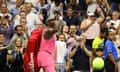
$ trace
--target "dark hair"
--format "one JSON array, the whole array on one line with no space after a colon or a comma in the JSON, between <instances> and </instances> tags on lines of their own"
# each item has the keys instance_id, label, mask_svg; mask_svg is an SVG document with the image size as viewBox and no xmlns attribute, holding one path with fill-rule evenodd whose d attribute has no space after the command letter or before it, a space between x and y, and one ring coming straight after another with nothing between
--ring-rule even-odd
<instances>
[{"instance_id":1,"label":"dark hair","mask_svg":"<svg viewBox=\"0 0 120 72\"><path fill-rule=\"evenodd\" d=\"M16 31L18 27L22 27L23 29L23 26L22 25L18 25L15 27L15 31Z\"/></svg>"},{"instance_id":2,"label":"dark hair","mask_svg":"<svg viewBox=\"0 0 120 72\"><path fill-rule=\"evenodd\" d=\"M54 11L54 14L58 14L61 15L60 11Z\"/></svg>"},{"instance_id":3,"label":"dark hair","mask_svg":"<svg viewBox=\"0 0 120 72\"><path fill-rule=\"evenodd\" d=\"M9 17L7 14L4 18L4 19L8 19Z\"/></svg>"},{"instance_id":4,"label":"dark hair","mask_svg":"<svg viewBox=\"0 0 120 72\"><path fill-rule=\"evenodd\" d=\"M99 51L103 51L105 49L99 48L98 49L97 47L96 52Z\"/></svg>"},{"instance_id":5,"label":"dark hair","mask_svg":"<svg viewBox=\"0 0 120 72\"><path fill-rule=\"evenodd\" d=\"M22 6L25 2L25 0L22 0Z\"/></svg>"},{"instance_id":6,"label":"dark hair","mask_svg":"<svg viewBox=\"0 0 120 72\"><path fill-rule=\"evenodd\" d=\"M105 44L108 38L109 32L113 32L109 30L107 30L104 41L104 47L105 49Z\"/></svg>"},{"instance_id":7,"label":"dark hair","mask_svg":"<svg viewBox=\"0 0 120 72\"><path fill-rule=\"evenodd\" d=\"M46 22L46 26L51 27L53 27L54 24L51 22L56 20L54 19L48 19Z\"/></svg>"},{"instance_id":8,"label":"dark hair","mask_svg":"<svg viewBox=\"0 0 120 72\"><path fill-rule=\"evenodd\" d=\"M63 27L62 25L61 32L62 33L63 33L63 29L65 25L66 26L68 27L68 34L69 32L70 27L66 25L65 24Z\"/></svg>"},{"instance_id":9,"label":"dark hair","mask_svg":"<svg viewBox=\"0 0 120 72\"><path fill-rule=\"evenodd\" d=\"M0 35L5 35L2 33L0 33Z\"/></svg>"},{"instance_id":10,"label":"dark hair","mask_svg":"<svg viewBox=\"0 0 120 72\"><path fill-rule=\"evenodd\" d=\"M64 34L62 33L58 34L58 36L57 41L61 35L63 35L65 39L66 42L66 38Z\"/></svg>"},{"instance_id":11,"label":"dark hair","mask_svg":"<svg viewBox=\"0 0 120 72\"><path fill-rule=\"evenodd\" d=\"M108 28L104 27L106 28L101 27L100 30L101 33L108 32Z\"/></svg>"},{"instance_id":12,"label":"dark hair","mask_svg":"<svg viewBox=\"0 0 120 72\"><path fill-rule=\"evenodd\" d=\"M60 3L62 1L58 0L54 0L56 4L57 3Z\"/></svg>"},{"instance_id":13,"label":"dark hair","mask_svg":"<svg viewBox=\"0 0 120 72\"><path fill-rule=\"evenodd\" d=\"M68 9L72 9L73 10L72 6L68 6L67 9L68 11Z\"/></svg>"},{"instance_id":14,"label":"dark hair","mask_svg":"<svg viewBox=\"0 0 120 72\"><path fill-rule=\"evenodd\" d=\"M43 17L44 17L43 22L45 25L45 21L46 21L48 17L47 12L47 10L43 8L44 9L41 9Z\"/></svg>"}]
</instances>

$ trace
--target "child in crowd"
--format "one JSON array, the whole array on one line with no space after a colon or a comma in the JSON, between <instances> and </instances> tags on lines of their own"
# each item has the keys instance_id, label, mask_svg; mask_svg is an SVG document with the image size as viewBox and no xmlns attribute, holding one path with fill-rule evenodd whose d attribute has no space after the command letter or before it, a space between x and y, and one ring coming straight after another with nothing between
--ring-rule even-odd
<instances>
[{"instance_id":1,"label":"child in crowd","mask_svg":"<svg viewBox=\"0 0 120 72\"><path fill-rule=\"evenodd\" d=\"M63 34L59 34L58 40L56 42L56 46L55 55L55 59L56 61L55 62L56 72L64 72L65 70L66 64L66 60L67 62L69 57L68 56L68 49L67 51L65 40L66 42L65 35Z\"/></svg>"},{"instance_id":2,"label":"child in crowd","mask_svg":"<svg viewBox=\"0 0 120 72\"><path fill-rule=\"evenodd\" d=\"M96 53L96 57L94 58L99 57L103 59L103 48L97 48L96 51L95 55ZM104 66L103 69L99 70L93 69L93 72L104 72Z\"/></svg>"}]
</instances>

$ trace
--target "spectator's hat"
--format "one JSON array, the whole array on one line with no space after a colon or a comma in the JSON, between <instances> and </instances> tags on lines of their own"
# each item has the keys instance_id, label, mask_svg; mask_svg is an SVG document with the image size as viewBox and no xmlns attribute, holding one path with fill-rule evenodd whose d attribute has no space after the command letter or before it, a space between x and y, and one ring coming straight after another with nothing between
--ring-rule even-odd
<instances>
[{"instance_id":1,"label":"spectator's hat","mask_svg":"<svg viewBox=\"0 0 120 72\"><path fill-rule=\"evenodd\" d=\"M87 15L90 16L94 16L95 15L94 12L88 12Z\"/></svg>"},{"instance_id":2,"label":"spectator's hat","mask_svg":"<svg viewBox=\"0 0 120 72\"><path fill-rule=\"evenodd\" d=\"M99 44L97 49L95 50L98 51L103 51L104 49L104 42L103 42Z\"/></svg>"}]
</instances>

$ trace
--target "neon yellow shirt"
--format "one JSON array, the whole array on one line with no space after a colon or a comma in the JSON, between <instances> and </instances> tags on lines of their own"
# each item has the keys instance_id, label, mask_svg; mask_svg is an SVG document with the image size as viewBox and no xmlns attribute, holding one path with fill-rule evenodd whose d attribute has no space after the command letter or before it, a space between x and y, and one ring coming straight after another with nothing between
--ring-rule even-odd
<instances>
[{"instance_id":1,"label":"neon yellow shirt","mask_svg":"<svg viewBox=\"0 0 120 72\"><path fill-rule=\"evenodd\" d=\"M92 47L92 48L96 48L97 49L98 48L100 44L104 42L104 38L97 37L93 40Z\"/></svg>"}]
</instances>

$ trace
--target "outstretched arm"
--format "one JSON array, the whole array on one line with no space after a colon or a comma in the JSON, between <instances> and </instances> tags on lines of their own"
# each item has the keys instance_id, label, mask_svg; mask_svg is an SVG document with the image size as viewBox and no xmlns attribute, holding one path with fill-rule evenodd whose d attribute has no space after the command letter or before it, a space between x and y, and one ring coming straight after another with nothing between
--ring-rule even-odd
<instances>
[{"instance_id":1,"label":"outstretched arm","mask_svg":"<svg viewBox=\"0 0 120 72\"><path fill-rule=\"evenodd\" d=\"M46 29L44 35L45 40L46 39L50 39L53 35L54 34L57 32L58 28L58 27L55 23L54 19L50 19L52 20L48 20L47 28Z\"/></svg>"}]
</instances>

